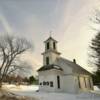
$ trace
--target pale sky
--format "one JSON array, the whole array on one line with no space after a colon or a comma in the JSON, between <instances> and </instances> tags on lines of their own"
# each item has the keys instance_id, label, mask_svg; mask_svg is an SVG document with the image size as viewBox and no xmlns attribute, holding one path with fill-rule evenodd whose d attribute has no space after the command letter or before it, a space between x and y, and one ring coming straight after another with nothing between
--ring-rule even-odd
<instances>
[{"instance_id":1,"label":"pale sky","mask_svg":"<svg viewBox=\"0 0 100 100\"><path fill-rule=\"evenodd\" d=\"M52 31L52 37L59 41L58 46L58 51L62 53L62 56L70 60L74 59L75 58L76 59L78 64L82 65L83 67L88 68L87 61L88 55L87 57L88 45L93 36L95 32L91 29L92 22L90 20L91 17L93 17L95 9L97 9L100 5L100 0L0 0L0 34L8 33L11 34L15 34L19 36L26 37L33 44L34 48L32 55L28 53L25 59L29 61L33 66L33 69L38 69L42 64L42 56L41 54L44 50L44 46L43 41L47 39L50 35L50 31Z\"/></svg>"}]
</instances>

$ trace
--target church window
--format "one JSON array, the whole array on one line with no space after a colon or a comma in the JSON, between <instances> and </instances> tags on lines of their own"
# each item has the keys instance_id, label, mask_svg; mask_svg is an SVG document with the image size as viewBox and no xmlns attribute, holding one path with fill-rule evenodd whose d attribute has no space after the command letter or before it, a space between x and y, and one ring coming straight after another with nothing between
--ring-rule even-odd
<instances>
[{"instance_id":1,"label":"church window","mask_svg":"<svg viewBox=\"0 0 100 100\"><path fill-rule=\"evenodd\" d=\"M92 88L91 81L90 77L89 79L89 84L91 89Z\"/></svg>"},{"instance_id":2,"label":"church window","mask_svg":"<svg viewBox=\"0 0 100 100\"><path fill-rule=\"evenodd\" d=\"M50 85L50 87L53 87L53 82L51 80Z\"/></svg>"},{"instance_id":3,"label":"church window","mask_svg":"<svg viewBox=\"0 0 100 100\"><path fill-rule=\"evenodd\" d=\"M43 85L46 85L46 83L47 82L43 81Z\"/></svg>"},{"instance_id":4,"label":"church window","mask_svg":"<svg viewBox=\"0 0 100 100\"><path fill-rule=\"evenodd\" d=\"M53 48L56 49L56 45L54 41L53 44Z\"/></svg>"},{"instance_id":5,"label":"church window","mask_svg":"<svg viewBox=\"0 0 100 100\"><path fill-rule=\"evenodd\" d=\"M46 82L47 85L49 85L49 82Z\"/></svg>"},{"instance_id":6,"label":"church window","mask_svg":"<svg viewBox=\"0 0 100 100\"><path fill-rule=\"evenodd\" d=\"M86 80L85 76L84 78L85 88L87 88Z\"/></svg>"},{"instance_id":7,"label":"church window","mask_svg":"<svg viewBox=\"0 0 100 100\"><path fill-rule=\"evenodd\" d=\"M78 75L78 80L79 88L81 88L80 79Z\"/></svg>"},{"instance_id":8,"label":"church window","mask_svg":"<svg viewBox=\"0 0 100 100\"><path fill-rule=\"evenodd\" d=\"M60 77L58 75L57 78L58 90L60 87Z\"/></svg>"},{"instance_id":9,"label":"church window","mask_svg":"<svg viewBox=\"0 0 100 100\"><path fill-rule=\"evenodd\" d=\"M49 49L50 48L49 41L47 44L47 49Z\"/></svg>"},{"instance_id":10,"label":"church window","mask_svg":"<svg viewBox=\"0 0 100 100\"><path fill-rule=\"evenodd\" d=\"M48 66L49 62L49 57L46 57L46 63Z\"/></svg>"}]
</instances>

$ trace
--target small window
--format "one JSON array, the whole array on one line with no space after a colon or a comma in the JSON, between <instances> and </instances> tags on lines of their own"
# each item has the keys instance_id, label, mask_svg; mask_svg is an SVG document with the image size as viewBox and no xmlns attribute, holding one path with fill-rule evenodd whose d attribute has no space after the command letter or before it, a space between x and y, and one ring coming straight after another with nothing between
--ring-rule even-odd
<instances>
[{"instance_id":1,"label":"small window","mask_svg":"<svg viewBox=\"0 0 100 100\"><path fill-rule=\"evenodd\" d=\"M47 49L49 49L50 48L49 41L47 44Z\"/></svg>"},{"instance_id":2,"label":"small window","mask_svg":"<svg viewBox=\"0 0 100 100\"><path fill-rule=\"evenodd\" d=\"M49 63L49 57L46 57L46 65L50 64Z\"/></svg>"},{"instance_id":3,"label":"small window","mask_svg":"<svg viewBox=\"0 0 100 100\"><path fill-rule=\"evenodd\" d=\"M56 46L54 41L53 44L53 48L56 49Z\"/></svg>"},{"instance_id":4,"label":"small window","mask_svg":"<svg viewBox=\"0 0 100 100\"><path fill-rule=\"evenodd\" d=\"M43 81L43 85L46 85L46 83L47 82Z\"/></svg>"},{"instance_id":5,"label":"small window","mask_svg":"<svg viewBox=\"0 0 100 100\"><path fill-rule=\"evenodd\" d=\"M50 85L50 87L53 87L53 82L51 80Z\"/></svg>"},{"instance_id":6,"label":"small window","mask_svg":"<svg viewBox=\"0 0 100 100\"><path fill-rule=\"evenodd\" d=\"M49 85L49 82L46 82L46 85Z\"/></svg>"},{"instance_id":7,"label":"small window","mask_svg":"<svg viewBox=\"0 0 100 100\"><path fill-rule=\"evenodd\" d=\"M42 85L42 83L39 84Z\"/></svg>"}]
</instances>

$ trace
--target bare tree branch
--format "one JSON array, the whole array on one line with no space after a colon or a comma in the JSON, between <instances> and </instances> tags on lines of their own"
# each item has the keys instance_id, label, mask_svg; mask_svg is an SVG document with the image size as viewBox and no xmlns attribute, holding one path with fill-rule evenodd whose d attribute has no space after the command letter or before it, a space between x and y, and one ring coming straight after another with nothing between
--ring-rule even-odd
<instances>
[{"instance_id":1,"label":"bare tree branch","mask_svg":"<svg viewBox=\"0 0 100 100\"><path fill-rule=\"evenodd\" d=\"M17 57L24 53L32 47L30 43L30 41L29 43L26 39L12 36L6 35L5 36L1 36L0 41L0 53L1 63L2 61L0 68L0 82L2 82L2 80L7 76L8 72L9 74L17 70L17 69L21 70L25 68L23 66L23 68L16 63L16 60L18 60ZM12 65L14 63L13 69L11 71Z\"/></svg>"}]
</instances>

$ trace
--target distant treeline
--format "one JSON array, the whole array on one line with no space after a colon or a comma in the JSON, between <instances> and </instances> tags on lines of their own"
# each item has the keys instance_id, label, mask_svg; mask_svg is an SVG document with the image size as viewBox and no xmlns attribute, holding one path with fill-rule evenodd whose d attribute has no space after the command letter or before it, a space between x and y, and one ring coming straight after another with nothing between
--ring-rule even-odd
<instances>
[{"instance_id":1,"label":"distant treeline","mask_svg":"<svg viewBox=\"0 0 100 100\"><path fill-rule=\"evenodd\" d=\"M38 78L37 80L34 76L26 77L22 77L18 75L19 76L10 75L12 76L7 76L7 77L3 82L11 84L18 84L16 85L24 84L28 85L33 84L38 84Z\"/></svg>"}]
</instances>

